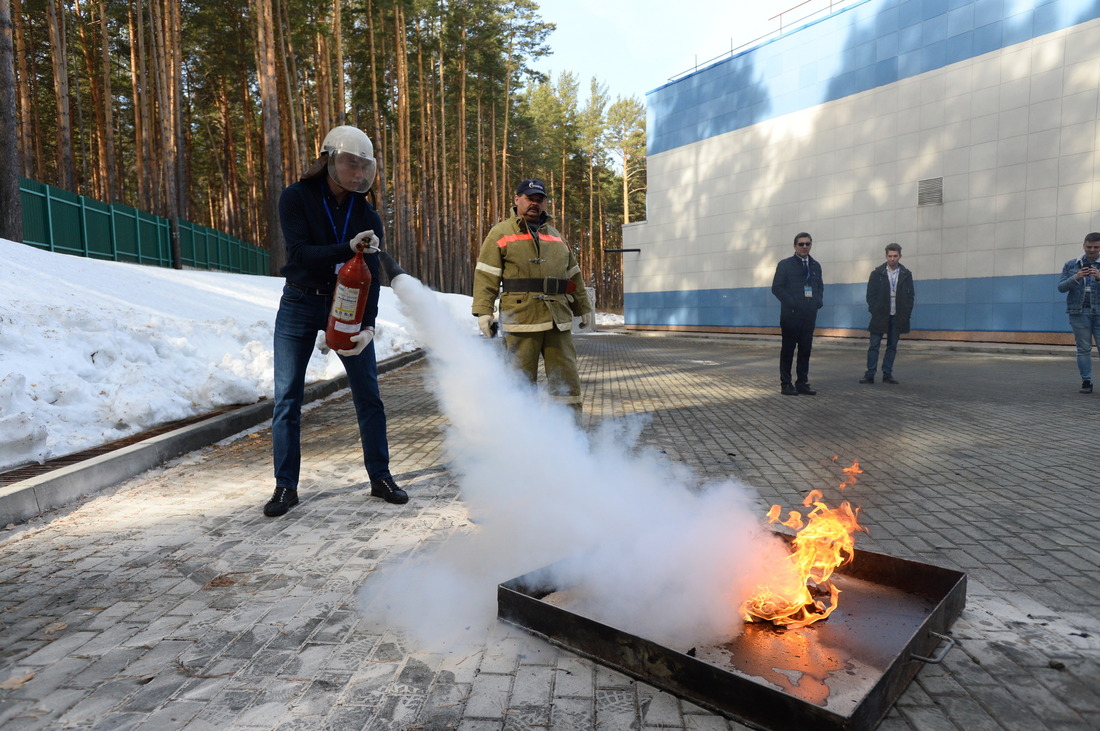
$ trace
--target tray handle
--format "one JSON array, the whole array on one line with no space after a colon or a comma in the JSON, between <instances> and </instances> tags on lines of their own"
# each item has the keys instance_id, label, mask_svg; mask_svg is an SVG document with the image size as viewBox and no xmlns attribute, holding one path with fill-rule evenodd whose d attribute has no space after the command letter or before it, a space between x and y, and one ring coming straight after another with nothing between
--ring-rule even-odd
<instances>
[{"instance_id":1,"label":"tray handle","mask_svg":"<svg viewBox=\"0 0 1100 731\"><path fill-rule=\"evenodd\" d=\"M930 664L941 664L951 649L957 644L955 639L950 636L930 631L929 634L943 641L936 653L929 657L922 656L911 654L911 659Z\"/></svg>"}]
</instances>

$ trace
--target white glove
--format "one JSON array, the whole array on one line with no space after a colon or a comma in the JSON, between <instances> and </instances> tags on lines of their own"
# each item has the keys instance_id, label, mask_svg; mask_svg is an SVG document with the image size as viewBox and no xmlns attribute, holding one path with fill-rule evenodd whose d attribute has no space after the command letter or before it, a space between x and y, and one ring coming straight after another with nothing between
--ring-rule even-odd
<instances>
[{"instance_id":1,"label":"white glove","mask_svg":"<svg viewBox=\"0 0 1100 731\"><path fill-rule=\"evenodd\" d=\"M478 325L479 329L484 336L490 338L494 336L491 328L492 320L492 315L478 315Z\"/></svg>"},{"instance_id":2,"label":"white glove","mask_svg":"<svg viewBox=\"0 0 1100 731\"><path fill-rule=\"evenodd\" d=\"M351 337L351 341L356 344L354 348L343 350L336 350L337 354L347 357L357 356L363 352L363 351L372 340L374 336L374 328L368 328L361 331L357 334Z\"/></svg>"},{"instance_id":3,"label":"white glove","mask_svg":"<svg viewBox=\"0 0 1100 731\"><path fill-rule=\"evenodd\" d=\"M357 234L350 240L349 245L354 254L362 250L364 254L377 254L380 250L380 242L378 238L371 229Z\"/></svg>"},{"instance_id":4,"label":"white glove","mask_svg":"<svg viewBox=\"0 0 1100 731\"><path fill-rule=\"evenodd\" d=\"M315 347L322 355L327 355L330 351L326 338L326 332L323 330L318 332Z\"/></svg>"},{"instance_id":5,"label":"white glove","mask_svg":"<svg viewBox=\"0 0 1100 731\"><path fill-rule=\"evenodd\" d=\"M581 321L579 327L583 329L590 328L594 325L594 313L591 311L585 313L580 316Z\"/></svg>"}]
</instances>

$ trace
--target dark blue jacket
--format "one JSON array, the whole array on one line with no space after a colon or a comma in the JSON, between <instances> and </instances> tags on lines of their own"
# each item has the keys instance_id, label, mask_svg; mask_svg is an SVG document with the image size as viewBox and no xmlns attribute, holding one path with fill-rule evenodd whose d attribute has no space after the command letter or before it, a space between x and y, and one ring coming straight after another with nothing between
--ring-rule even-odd
<instances>
[{"instance_id":1,"label":"dark blue jacket","mask_svg":"<svg viewBox=\"0 0 1100 731\"><path fill-rule=\"evenodd\" d=\"M771 289L772 293L781 303L781 312L783 316L798 315L814 315L823 305L823 283L821 265L811 257L809 258L810 270L807 278L806 266L802 259L795 254L790 257L781 260L777 266ZM812 296L806 297L803 290L806 285L811 286Z\"/></svg>"},{"instance_id":2,"label":"dark blue jacket","mask_svg":"<svg viewBox=\"0 0 1100 731\"><path fill-rule=\"evenodd\" d=\"M867 284L866 299L871 316L867 330L873 333L887 333L889 329L890 307L890 285L887 270L888 264L884 262L872 271ZM911 272L903 265L898 263L899 270L895 294L896 317L895 322L898 332L903 334L910 332L910 320L915 301L915 289Z\"/></svg>"},{"instance_id":3,"label":"dark blue jacket","mask_svg":"<svg viewBox=\"0 0 1100 731\"><path fill-rule=\"evenodd\" d=\"M331 294L336 289L336 270L353 255L348 243L357 233L372 229L379 239L383 238L382 221L363 194L348 193L339 207L328 185L326 173L290 185L282 192L279 202L279 214L289 262L279 270L288 283ZM377 256L369 254L366 258L372 279L362 327L373 327L377 316L380 287L380 267Z\"/></svg>"}]
</instances>

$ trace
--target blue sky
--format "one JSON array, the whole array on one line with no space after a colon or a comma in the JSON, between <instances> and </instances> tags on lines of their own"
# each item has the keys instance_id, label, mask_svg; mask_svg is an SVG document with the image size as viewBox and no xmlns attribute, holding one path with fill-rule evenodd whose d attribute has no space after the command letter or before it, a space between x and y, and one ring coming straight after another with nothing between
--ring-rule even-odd
<instances>
[{"instance_id":1,"label":"blue sky","mask_svg":"<svg viewBox=\"0 0 1100 731\"><path fill-rule=\"evenodd\" d=\"M633 95L644 101L645 93L666 83L668 79L730 50L731 44L736 47L778 27L778 21L768 21L770 17L799 4L799 0L724 0L544 0L540 3L544 19L558 26L548 39L553 55L536 63L536 68L555 77L562 71L571 71L578 75L584 93L592 76L606 85L611 99Z\"/></svg>"}]
</instances>

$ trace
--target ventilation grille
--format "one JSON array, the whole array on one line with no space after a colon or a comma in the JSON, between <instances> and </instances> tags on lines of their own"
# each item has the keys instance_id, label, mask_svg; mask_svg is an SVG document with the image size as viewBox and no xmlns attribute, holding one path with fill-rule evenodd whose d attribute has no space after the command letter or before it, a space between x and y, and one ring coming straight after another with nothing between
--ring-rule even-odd
<instances>
[{"instance_id":1,"label":"ventilation grille","mask_svg":"<svg viewBox=\"0 0 1100 731\"><path fill-rule=\"evenodd\" d=\"M934 206L943 204L943 177L920 180L918 186L918 206Z\"/></svg>"}]
</instances>

